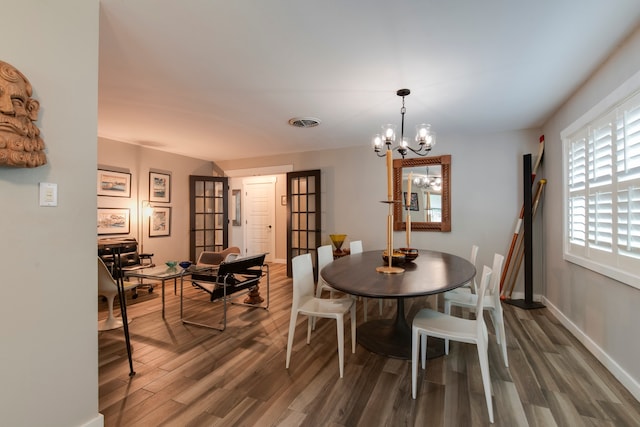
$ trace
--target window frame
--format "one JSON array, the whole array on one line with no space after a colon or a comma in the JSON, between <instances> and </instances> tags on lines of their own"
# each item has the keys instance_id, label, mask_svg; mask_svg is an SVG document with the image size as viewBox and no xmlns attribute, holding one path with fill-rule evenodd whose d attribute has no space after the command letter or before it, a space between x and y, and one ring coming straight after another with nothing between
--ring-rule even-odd
<instances>
[{"instance_id":1,"label":"window frame","mask_svg":"<svg viewBox=\"0 0 640 427\"><path fill-rule=\"evenodd\" d=\"M619 171L620 167L618 157L620 150L619 140L629 141L626 133L620 134L620 122L622 114L633 109L640 117L640 71L630 79L577 120L561 132L562 148L563 182L563 259L636 288L640 290L640 251L637 247L640 236L634 238L633 231L637 231L640 223L635 221L628 222L618 221L623 213L627 212L627 217L637 212L632 202L639 200L628 195L626 201L622 200L625 188L640 192L640 176L635 175L631 178ZM620 251L621 238L627 240L627 246L632 246L631 251ZM640 147L640 136L631 139L634 149ZM571 220L584 217L583 223ZM627 129L626 122L622 126Z\"/></svg>"}]
</instances>

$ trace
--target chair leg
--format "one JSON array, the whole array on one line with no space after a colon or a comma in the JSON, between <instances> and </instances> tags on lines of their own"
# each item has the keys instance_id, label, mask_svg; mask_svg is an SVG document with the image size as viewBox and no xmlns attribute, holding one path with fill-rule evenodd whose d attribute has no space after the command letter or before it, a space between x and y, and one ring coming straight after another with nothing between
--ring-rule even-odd
<instances>
[{"instance_id":1,"label":"chair leg","mask_svg":"<svg viewBox=\"0 0 640 427\"><path fill-rule=\"evenodd\" d=\"M491 383L489 367L488 360L488 350L487 346L488 342L487 340L480 340L477 344L477 348L480 364L483 385L485 396L489 417L490 422L493 423L494 422L492 402L491 389Z\"/></svg>"},{"instance_id":2,"label":"chair leg","mask_svg":"<svg viewBox=\"0 0 640 427\"><path fill-rule=\"evenodd\" d=\"M297 313L292 312L291 314L289 328L287 347L286 360L286 368L288 369L289 367L294 336L296 325L297 317Z\"/></svg>"},{"instance_id":3,"label":"chair leg","mask_svg":"<svg viewBox=\"0 0 640 427\"><path fill-rule=\"evenodd\" d=\"M350 311L351 323L351 333L352 349L352 353L355 353L356 349L356 305L355 301L354 301Z\"/></svg>"},{"instance_id":4,"label":"chair leg","mask_svg":"<svg viewBox=\"0 0 640 427\"><path fill-rule=\"evenodd\" d=\"M417 392L417 378L418 352L418 348L420 341L421 335L416 328L412 328L412 341L411 355L412 359L411 364L412 371L411 375L412 385L412 398L415 399ZM424 364L423 367L424 370Z\"/></svg>"},{"instance_id":5,"label":"chair leg","mask_svg":"<svg viewBox=\"0 0 640 427\"><path fill-rule=\"evenodd\" d=\"M343 318L341 315L336 317L336 321L337 335L338 346L339 366L340 378L343 378L344 368L344 325Z\"/></svg>"},{"instance_id":6,"label":"chair leg","mask_svg":"<svg viewBox=\"0 0 640 427\"><path fill-rule=\"evenodd\" d=\"M444 302L444 313L448 315L450 315L451 309L451 303L449 300L445 299ZM449 339L445 339L445 354L447 354L448 356L449 350Z\"/></svg>"},{"instance_id":7,"label":"chair leg","mask_svg":"<svg viewBox=\"0 0 640 427\"><path fill-rule=\"evenodd\" d=\"M496 310L495 315L495 319L494 323L496 326L496 336L499 337L499 343L501 347L502 351L503 360L506 368L510 367L508 363L507 346L505 328L503 316L501 312L499 314Z\"/></svg>"},{"instance_id":8,"label":"chair leg","mask_svg":"<svg viewBox=\"0 0 640 427\"><path fill-rule=\"evenodd\" d=\"M379 315L382 316L383 314L383 299L379 299Z\"/></svg>"},{"instance_id":9,"label":"chair leg","mask_svg":"<svg viewBox=\"0 0 640 427\"><path fill-rule=\"evenodd\" d=\"M427 334L423 333L422 332L420 336L421 340L421 365L423 370L426 369L427 349L428 338Z\"/></svg>"},{"instance_id":10,"label":"chair leg","mask_svg":"<svg viewBox=\"0 0 640 427\"><path fill-rule=\"evenodd\" d=\"M307 339L306 343L309 344L310 344L311 335L312 327L315 323L315 318L310 316L308 316L307 323Z\"/></svg>"},{"instance_id":11,"label":"chair leg","mask_svg":"<svg viewBox=\"0 0 640 427\"><path fill-rule=\"evenodd\" d=\"M114 304L115 295L111 295L107 297L108 309L108 317L106 321L106 323L112 323L116 320L114 314L113 310Z\"/></svg>"}]
</instances>

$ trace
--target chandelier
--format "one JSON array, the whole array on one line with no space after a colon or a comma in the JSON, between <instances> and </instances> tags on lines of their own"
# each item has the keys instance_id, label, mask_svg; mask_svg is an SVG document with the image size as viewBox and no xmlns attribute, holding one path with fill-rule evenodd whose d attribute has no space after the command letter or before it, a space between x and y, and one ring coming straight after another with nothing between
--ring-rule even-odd
<instances>
[{"instance_id":1,"label":"chandelier","mask_svg":"<svg viewBox=\"0 0 640 427\"><path fill-rule=\"evenodd\" d=\"M382 126L382 134L375 135L373 143L375 151L379 157L383 157L387 154L383 151L393 150L397 150L401 155L403 159L408 152L408 150L420 156L427 156L435 144L435 134L431 129L431 124L420 124L416 126L416 132L415 141L418 145L417 149L412 148L404 137L404 118L406 110L405 105L405 97L410 94L410 89L399 89L396 94L402 97L402 107L400 110L401 118L400 141L396 147L393 146L396 142L396 125L388 124ZM382 149L386 144L386 149Z\"/></svg>"},{"instance_id":2,"label":"chandelier","mask_svg":"<svg viewBox=\"0 0 640 427\"><path fill-rule=\"evenodd\" d=\"M412 181L413 185L419 188L427 190L432 190L436 192L440 192L442 185L442 180L440 176L429 175L429 170L427 166L425 175L413 175Z\"/></svg>"}]
</instances>

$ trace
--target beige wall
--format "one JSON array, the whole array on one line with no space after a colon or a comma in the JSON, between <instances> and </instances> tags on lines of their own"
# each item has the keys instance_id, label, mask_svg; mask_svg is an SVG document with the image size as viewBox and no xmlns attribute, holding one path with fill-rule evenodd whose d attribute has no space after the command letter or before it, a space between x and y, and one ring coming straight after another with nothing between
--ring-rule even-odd
<instances>
[{"instance_id":1,"label":"beige wall","mask_svg":"<svg viewBox=\"0 0 640 427\"><path fill-rule=\"evenodd\" d=\"M479 262L490 265L495 252L505 253L522 203L521 176L523 154L536 153L540 132L535 130L487 135L440 135L433 155L452 154L452 231L448 233L416 232L412 233L412 245L421 248L431 248L458 254L467 257L474 242L480 246ZM387 207L379 201L386 199L386 172L384 159L378 158L364 139L361 147L221 162L217 164L224 170L263 168L282 165L293 165L294 170L321 169L322 195L322 244L330 244L329 233L347 233L346 246L350 240L363 240L366 249L384 248L386 240L386 225ZM403 241L405 233L396 231L394 239Z\"/></svg>"},{"instance_id":2,"label":"beige wall","mask_svg":"<svg viewBox=\"0 0 640 427\"><path fill-rule=\"evenodd\" d=\"M34 89L34 97L42 104L38 124L47 147L48 165L33 169L0 168L0 191L2 202L0 233L3 243L0 247L2 298L0 315L0 424L7 426L59 426L102 425L102 419L98 412L97 298L95 237L96 217L96 152L99 0L59 0L54 2L30 0L3 3L3 22L0 33L3 43L1 59L15 66L28 77ZM38 185L41 181L58 184L58 207L40 207L38 201Z\"/></svg>"},{"instance_id":3,"label":"beige wall","mask_svg":"<svg viewBox=\"0 0 640 427\"><path fill-rule=\"evenodd\" d=\"M562 235L563 231L562 165L562 148L560 132L584 114L633 75L640 71L640 27L579 90L548 122L543 128L548 142L545 156L544 171L550 182L546 191L545 234L545 274L547 303L563 321L604 364L640 399L640 341L637 328L640 323L640 290L610 279L579 266L563 260Z\"/></svg>"},{"instance_id":4,"label":"beige wall","mask_svg":"<svg viewBox=\"0 0 640 427\"><path fill-rule=\"evenodd\" d=\"M189 260L189 175L213 176L213 163L211 162L168 153L135 145L99 138L98 143L98 167L113 170L131 172L132 185L131 198L106 197L102 196L98 197L98 207L106 207L129 208L131 213L131 237L135 237L143 246L144 251L154 254L153 260L156 264L171 260ZM165 173L171 175L171 195L169 203L154 203L154 205L171 207L171 217L170 236L162 237L149 237L149 220L139 213L142 201L149 201L149 171Z\"/></svg>"}]
</instances>

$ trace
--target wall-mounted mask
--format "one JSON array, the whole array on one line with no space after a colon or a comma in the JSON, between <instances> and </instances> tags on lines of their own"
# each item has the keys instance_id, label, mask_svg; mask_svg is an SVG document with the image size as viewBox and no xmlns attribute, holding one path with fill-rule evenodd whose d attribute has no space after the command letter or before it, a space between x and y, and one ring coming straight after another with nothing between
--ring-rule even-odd
<instances>
[{"instance_id":1,"label":"wall-mounted mask","mask_svg":"<svg viewBox=\"0 0 640 427\"><path fill-rule=\"evenodd\" d=\"M34 123L37 119L40 105L38 101L32 98L32 86L26 77L14 67L6 62L0 61L0 166L23 167L36 167L46 164L47 160L44 151L45 146L38 128Z\"/></svg>"}]
</instances>

